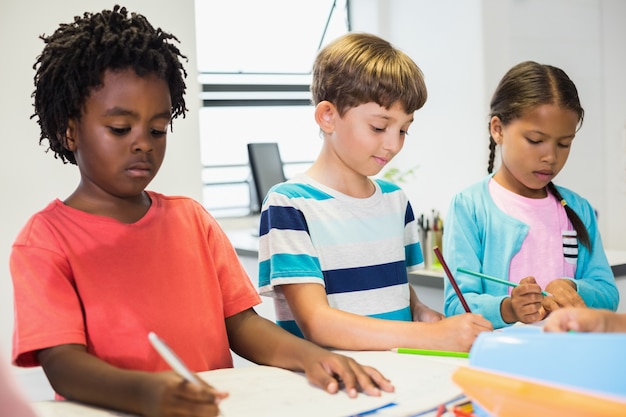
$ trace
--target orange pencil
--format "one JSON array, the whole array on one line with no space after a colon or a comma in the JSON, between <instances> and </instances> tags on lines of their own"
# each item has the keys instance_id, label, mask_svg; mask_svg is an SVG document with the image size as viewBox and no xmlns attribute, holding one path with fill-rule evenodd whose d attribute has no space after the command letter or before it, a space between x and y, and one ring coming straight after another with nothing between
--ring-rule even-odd
<instances>
[{"instance_id":1,"label":"orange pencil","mask_svg":"<svg viewBox=\"0 0 626 417\"><path fill-rule=\"evenodd\" d=\"M476 417L473 413L465 411L462 409L458 407L454 407L453 410L454 415L457 417Z\"/></svg>"}]
</instances>

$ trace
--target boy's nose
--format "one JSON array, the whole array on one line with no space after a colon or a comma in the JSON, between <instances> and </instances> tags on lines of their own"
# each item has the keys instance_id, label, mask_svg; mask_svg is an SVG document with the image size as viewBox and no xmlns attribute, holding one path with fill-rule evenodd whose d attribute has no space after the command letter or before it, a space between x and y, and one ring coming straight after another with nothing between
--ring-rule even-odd
<instances>
[{"instance_id":1,"label":"boy's nose","mask_svg":"<svg viewBox=\"0 0 626 417\"><path fill-rule=\"evenodd\" d=\"M151 151L153 147L152 140L148 132L141 132L136 135L133 140L132 146L134 151L141 151L146 152Z\"/></svg>"},{"instance_id":2,"label":"boy's nose","mask_svg":"<svg viewBox=\"0 0 626 417\"><path fill-rule=\"evenodd\" d=\"M389 135L385 140L383 144L384 149L390 151L395 156L402 149L403 143L403 139L399 138L394 135Z\"/></svg>"}]
</instances>

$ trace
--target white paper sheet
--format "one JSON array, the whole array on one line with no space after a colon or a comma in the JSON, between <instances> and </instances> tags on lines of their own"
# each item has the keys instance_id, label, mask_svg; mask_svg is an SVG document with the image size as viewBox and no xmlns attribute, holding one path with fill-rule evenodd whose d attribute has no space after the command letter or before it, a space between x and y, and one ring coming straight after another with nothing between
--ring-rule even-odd
<instances>
[{"instance_id":1,"label":"white paper sheet","mask_svg":"<svg viewBox=\"0 0 626 417\"><path fill-rule=\"evenodd\" d=\"M400 417L419 415L462 396L462 391L451 379L453 372L461 365L467 364L467 359L430 357L389 352L357 352L341 351L341 353L352 357L362 364L374 367L390 379L396 388L395 393L385 393L380 397L373 397L360 393L356 399L349 398L344 390L332 396L321 389L311 386L303 374L266 366L255 366L200 372L199 376L218 389L229 392L229 397L221 402L220 407L223 417L340 417L355 416L368 411L381 409L371 417L386 416ZM53 401L33 404L40 417L104 417L129 415L63 401ZM381 408L393 403L395 405Z\"/></svg>"}]
</instances>

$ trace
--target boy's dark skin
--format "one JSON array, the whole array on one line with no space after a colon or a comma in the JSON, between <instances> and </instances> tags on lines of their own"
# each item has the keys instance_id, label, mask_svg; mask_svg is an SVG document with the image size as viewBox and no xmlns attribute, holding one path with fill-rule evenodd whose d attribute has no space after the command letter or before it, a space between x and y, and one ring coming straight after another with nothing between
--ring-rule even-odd
<instances>
[{"instance_id":1,"label":"boy's dark skin","mask_svg":"<svg viewBox=\"0 0 626 417\"><path fill-rule=\"evenodd\" d=\"M171 120L171 99L167 82L152 72L139 77L133 69L107 70L102 74L102 84L89 92L79 118L70 119L63 145L74 154L81 178L78 187L63 203L85 212L116 219L124 223L133 223L144 216L152 202L144 190L158 172L165 154L166 136ZM214 416L219 414L219 402L229 395L206 384L200 386L188 383L172 371L155 373L117 368L89 353L84 345L68 344L47 348L38 352L38 358L55 391L66 398L147 416ZM310 382L331 393L338 392L341 384L352 398L360 390L370 395L380 395L380 391L393 391L392 384L373 368L361 366L351 359L328 351L292 335L248 309L225 319L231 349L238 354L254 362L305 372Z\"/></svg>"}]
</instances>

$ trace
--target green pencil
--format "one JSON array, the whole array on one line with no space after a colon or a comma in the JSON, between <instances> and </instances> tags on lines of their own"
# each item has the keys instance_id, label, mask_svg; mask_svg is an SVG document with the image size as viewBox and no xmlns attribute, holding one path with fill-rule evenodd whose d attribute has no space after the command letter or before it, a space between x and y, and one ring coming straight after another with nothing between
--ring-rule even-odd
<instances>
[{"instance_id":1,"label":"green pencil","mask_svg":"<svg viewBox=\"0 0 626 417\"><path fill-rule=\"evenodd\" d=\"M461 267L457 267L457 271L478 277L512 287L516 287L520 285L514 282L508 281L491 276L484 274L472 271L466 269ZM545 291L540 292L545 296L551 295Z\"/></svg>"},{"instance_id":2,"label":"green pencil","mask_svg":"<svg viewBox=\"0 0 626 417\"><path fill-rule=\"evenodd\" d=\"M403 348L393 348L392 351L403 354L411 354L431 356L454 357L465 358L469 358L469 353L467 352L450 351L434 350L423 349Z\"/></svg>"}]
</instances>

